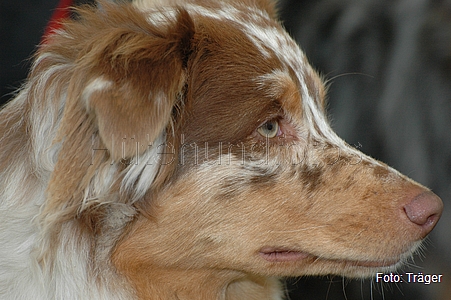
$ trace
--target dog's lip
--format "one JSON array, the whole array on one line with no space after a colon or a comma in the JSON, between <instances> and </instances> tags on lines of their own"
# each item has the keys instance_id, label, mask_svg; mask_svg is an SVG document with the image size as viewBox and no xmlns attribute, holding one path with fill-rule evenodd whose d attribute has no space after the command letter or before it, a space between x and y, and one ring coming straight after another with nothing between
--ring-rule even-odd
<instances>
[{"instance_id":1,"label":"dog's lip","mask_svg":"<svg viewBox=\"0 0 451 300\"><path fill-rule=\"evenodd\" d=\"M300 260L305 259L311 256L310 254L301 251L286 249L288 248L270 247L263 247L259 252L260 255L266 260L270 262L291 262Z\"/></svg>"},{"instance_id":2,"label":"dog's lip","mask_svg":"<svg viewBox=\"0 0 451 300\"><path fill-rule=\"evenodd\" d=\"M312 254L306 252L280 247L263 247L259 252L260 256L261 256L266 260L270 262L291 262L309 259L313 261L327 261L340 264L344 264L350 266L370 268L380 268L393 266L397 264L400 260L394 259L383 260L377 261L350 260L344 259L343 260L337 259L328 259L323 257L321 258Z\"/></svg>"}]
</instances>

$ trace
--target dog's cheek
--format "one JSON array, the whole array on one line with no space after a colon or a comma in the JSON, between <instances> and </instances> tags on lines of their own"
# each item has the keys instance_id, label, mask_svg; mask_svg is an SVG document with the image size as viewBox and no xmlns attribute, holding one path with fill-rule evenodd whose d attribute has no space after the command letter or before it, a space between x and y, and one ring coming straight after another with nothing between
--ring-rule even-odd
<instances>
[{"instance_id":1,"label":"dog's cheek","mask_svg":"<svg viewBox=\"0 0 451 300\"><path fill-rule=\"evenodd\" d=\"M248 239L251 236L260 236L257 231L252 231L252 219L258 217L260 209L252 207L256 200L248 199L248 204L241 197L217 198L220 188L216 176L221 176L221 170L212 171L212 167L200 172L188 172L179 180L171 184L171 188L161 192L155 200L153 214L156 218L152 219L141 217L130 234L118 246L116 252L122 256L117 259L119 264L125 260L130 265L170 265L178 268L189 267L227 267L243 265L243 257L249 260L250 253L256 251ZM141 249L138 256L134 249Z\"/></svg>"}]
</instances>

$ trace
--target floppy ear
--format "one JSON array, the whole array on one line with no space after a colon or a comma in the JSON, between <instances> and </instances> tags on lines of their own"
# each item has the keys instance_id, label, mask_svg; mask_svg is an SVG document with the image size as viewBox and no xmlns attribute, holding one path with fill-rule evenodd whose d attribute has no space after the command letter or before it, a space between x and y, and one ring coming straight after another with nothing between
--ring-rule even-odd
<instances>
[{"instance_id":1,"label":"floppy ear","mask_svg":"<svg viewBox=\"0 0 451 300\"><path fill-rule=\"evenodd\" d=\"M88 109L95 117L101 139L108 149L113 159L129 158L142 153L161 134L171 121L171 116L174 106L180 99L183 93L186 78L185 70L190 48L190 41L194 33L194 25L186 10L177 10L175 15L171 13L155 12L161 20L159 26L149 25L143 14L133 16L135 25L141 21L146 24L131 29L118 28L106 33L104 45L96 45L94 51L83 65L88 64L94 66L94 78L87 85L82 97Z\"/></svg>"},{"instance_id":2,"label":"floppy ear","mask_svg":"<svg viewBox=\"0 0 451 300\"><path fill-rule=\"evenodd\" d=\"M48 85L64 94L64 111L55 140L59 145L58 157L47 189L48 199L42 214L43 223L50 233L59 231L57 224L74 218L91 205L119 202L129 204L133 201L121 189L122 171L135 167L141 171L133 171L129 186L135 186L133 181L144 175L145 184L137 184L142 190L150 187L158 170L158 166L144 164L137 166L117 163L122 159L130 159L146 151L156 153L155 147L149 150L149 144L157 140L161 141L171 121L173 109L181 100L185 82L187 61L191 50L190 42L194 34L194 25L188 13L181 9L167 13L155 11L155 20L130 5L116 5L103 3L100 9L81 9L79 19L65 24L62 32L50 37L39 55L43 57L37 64L37 69L42 69L42 74L35 74L48 81ZM58 76L47 77L46 69L55 69ZM67 91L59 86L67 84Z\"/></svg>"}]
</instances>

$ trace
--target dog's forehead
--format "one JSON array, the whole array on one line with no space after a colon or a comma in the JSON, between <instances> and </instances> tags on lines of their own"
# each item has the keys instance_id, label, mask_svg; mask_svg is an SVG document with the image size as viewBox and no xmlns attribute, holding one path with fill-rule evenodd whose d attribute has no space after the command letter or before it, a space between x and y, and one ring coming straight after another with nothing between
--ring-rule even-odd
<instances>
[{"instance_id":1,"label":"dog's forehead","mask_svg":"<svg viewBox=\"0 0 451 300\"><path fill-rule=\"evenodd\" d=\"M314 111L316 122L324 123L324 105L325 89L321 80L309 64L305 55L296 43L278 22L271 18L266 12L253 7L237 7L227 4L221 4L213 9L195 5L187 6L188 10L198 22L204 26L210 40L214 39L220 45L208 54L216 59L208 62L209 65L219 64L216 67L217 72L212 72L208 81L212 91L216 83L225 89L219 94L228 96L230 106L229 111L235 111L234 117L239 117L241 112L249 112L244 103L231 103L236 97L231 96L232 92L240 88L234 95L242 95L239 99L244 100L248 94L251 97L259 97L259 107L274 107L270 102L279 102L282 109L295 116L300 120L302 113ZM208 96L209 103L202 102L201 108L216 104L217 94ZM265 116L256 116L255 122L261 122ZM254 109L257 114L265 113L263 109L258 112ZM244 118L250 122L253 118ZM224 113L223 121L227 119Z\"/></svg>"},{"instance_id":2,"label":"dog's forehead","mask_svg":"<svg viewBox=\"0 0 451 300\"><path fill-rule=\"evenodd\" d=\"M257 50L260 55L255 58L264 61L270 61L275 62L273 58L277 58L277 63L274 63L270 71L264 74L259 74L259 78L267 78L263 83L271 84L271 78L275 79L272 85L278 84L281 78L281 71L285 74L285 79L290 80L299 87L303 99L312 98L316 101L323 101L325 90L322 81L310 65L305 55L297 44L284 29L280 23L272 18L263 10L253 7L244 6L242 7L237 7L227 4L223 4L211 10L204 7L192 5L188 7L195 13L212 19L224 23L224 31L229 25L241 31ZM237 48L237 53L241 50Z\"/></svg>"},{"instance_id":3,"label":"dog's forehead","mask_svg":"<svg viewBox=\"0 0 451 300\"><path fill-rule=\"evenodd\" d=\"M203 6L193 5L188 5L187 9L195 15L209 18L218 22L224 26L224 32L229 27L233 27L239 29L253 44L265 58L269 59L275 55L283 65L295 68L297 72L302 72L302 67L308 63L304 54L293 40L276 20L272 19L266 11L250 6L235 6L225 3L223 3L213 8L207 8Z\"/></svg>"}]
</instances>

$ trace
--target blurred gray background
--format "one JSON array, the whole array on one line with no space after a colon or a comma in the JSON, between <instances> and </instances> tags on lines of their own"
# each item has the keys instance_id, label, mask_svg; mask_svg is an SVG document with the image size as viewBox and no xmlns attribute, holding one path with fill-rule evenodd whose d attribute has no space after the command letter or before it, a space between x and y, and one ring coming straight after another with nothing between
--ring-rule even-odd
<instances>
[{"instance_id":1,"label":"blurred gray background","mask_svg":"<svg viewBox=\"0 0 451 300\"><path fill-rule=\"evenodd\" d=\"M422 272L426 274L443 274L443 282L429 285L419 284L378 284L371 280L349 280L338 277L304 278L287 281L290 300L369 300L373 299L398 300L451 300L451 57L451 0L281 0L280 12L286 28L299 43L309 58L312 65L327 79L331 80L329 91L329 114L334 129L350 144L358 146L360 150L385 162L430 188L441 197L445 204L445 211L440 222L427 241L427 249L415 259L415 264L406 267L399 272ZM0 102L5 103L25 78L30 64L28 59L41 39L45 26L58 2L57 0L0 0Z\"/></svg>"},{"instance_id":2,"label":"blurred gray background","mask_svg":"<svg viewBox=\"0 0 451 300\"><path fill-rule=\"evenodd\" d=\"M400 273L411 272L433 274L443 274L444 282L428 285L407 283L378 285L370 280L360 281L350 281L339 278L305 279L290 282L288 286L298 289L292 295L291 299L368 299L451 300L451 0L283 0L281 4L281 17L287 29L302 47L313 66L327 79L331 80L329 92L329 112L333 127L348 143L359 146L362 151L385 162L430 188L441 197L445 204L445 210L441 220L430 236L424 256L416 256L415 265L406 267Z\"/></svg>"}]
</instances>

